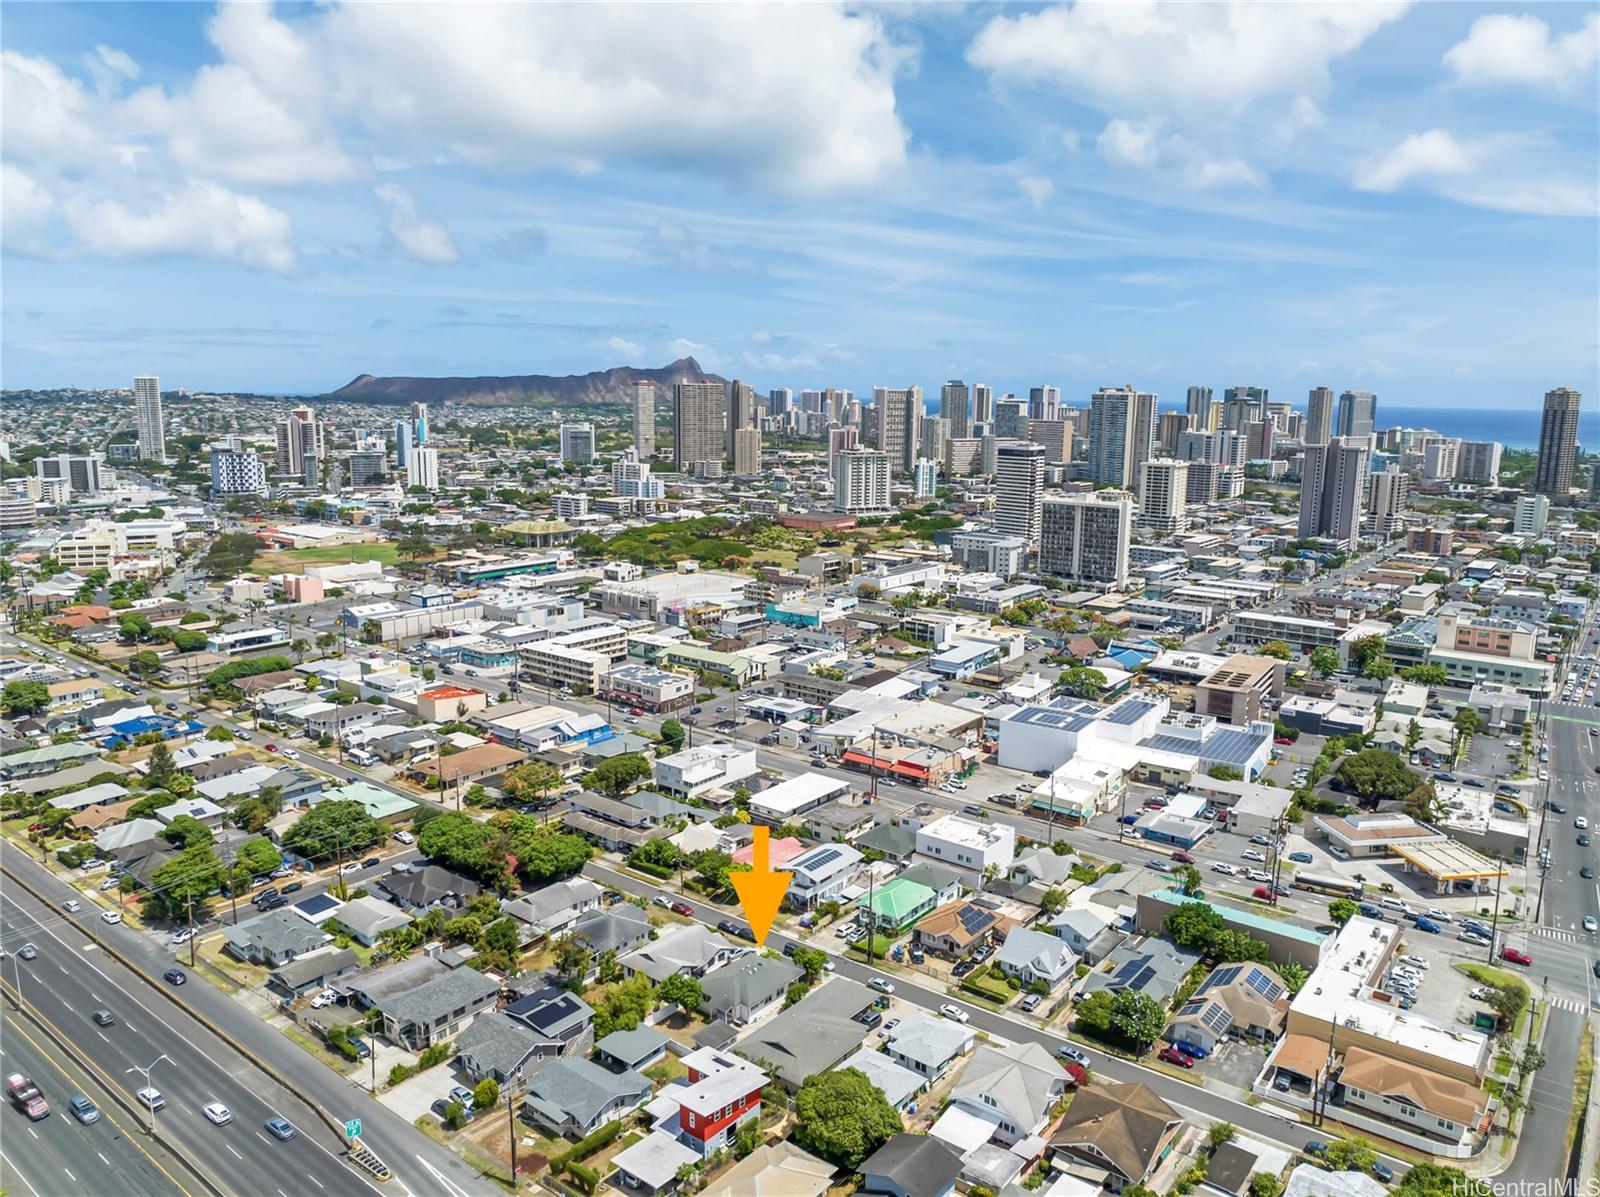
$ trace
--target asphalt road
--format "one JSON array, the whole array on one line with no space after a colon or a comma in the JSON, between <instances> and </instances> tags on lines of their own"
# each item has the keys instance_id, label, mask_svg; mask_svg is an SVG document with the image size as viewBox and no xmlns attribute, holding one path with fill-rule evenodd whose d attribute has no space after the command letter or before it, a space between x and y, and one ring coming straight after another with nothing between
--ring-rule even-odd
<instances>
[{"instance_id":1,"label":"asphalt road","mask_svg":"<svg viewBox=\"0 0 1600 1197\"><path fill-rule=\"evenodd\" d=\"M4 1159L10 1171L9 1191L51 1197L56 1194L156 1197L203 1192L160 1142L149 1140L141 1123L113 1101L101 1083L60 1058L60 1053L38 1027L7 1005L4 1009L4 1048L0 1050L0 1061L6 1073L19 1072L35 1081L51 1106L50 1116L34 1124L13 1106L0 1111ZM100 1109L99 1121L82 1125L67 1107L75 1095L87 1095Z\"/></svg>"},{"instance_id":2,"label":"asphalt road","mask_svg":"<svg viewBox=\"0 0 1600 1197\"><path fill-rule=\"evenodd\" d=\"M1525 1087L1525 1094L1533 1104L1533 1112L1526 1116L1517 1143L1516 1155L1507 1169L1494 1178L1499 1192L1556 1193L1567 1191L1558 1185L1569 1174L1569 1153L1564 1139L1573 1097L1579 1037L1585 1033L1586 1016L1566 1009L1551 1009L1544 1042L1547 1064L1534 1075L1531 1088Z\"/></svg>"},{"instance_id":3,"label":"asphalt road","mask_svg":"<svg viewBox=\"0 0 1600 1197\"><path fill-rule=\"evenodd\" d=\"M52 1018L114 1076L166 1054L172 1063L157 1064L152 1082L168 1096L169 1108L157 1115L160 1133L171 1135L217 1176L251 1178L242 1191L262 1197L399 1192L457 1197L504 1197L500 1189L349 1080L333 1072L211 984L194 978L179 992L180 1004L203 1012L229 1041L223 1044L153 989L172 962L171 954L130 928L76 923L58 909L45 909L17 886L9 886L4 913L6 948L31 940L39 950L38 960L20 964L24 996L72 994L73 999L49 1010ZM394 1172L397 1184L378 1188L342 1158L343 1144L304 1103L311 1102L337 1119L360 1117L364 1141ZM25 874L41 892L67 898L74 891L8 843L0 847L7 869ZM228 1046L236 1043L271 1061L294 1089L284 1092ZM265 1119L276 1113L287 1117L300 1133L286 1144L259 1133ZM232 1126L213 1128L198 1112L210 1100L220 1100L235 1112ZM138 972L121 968L83 938L110 936ZM119 1024L102 1034L88 1019L96 1005L115 1012Z\"/></svg>"}]
</instances>

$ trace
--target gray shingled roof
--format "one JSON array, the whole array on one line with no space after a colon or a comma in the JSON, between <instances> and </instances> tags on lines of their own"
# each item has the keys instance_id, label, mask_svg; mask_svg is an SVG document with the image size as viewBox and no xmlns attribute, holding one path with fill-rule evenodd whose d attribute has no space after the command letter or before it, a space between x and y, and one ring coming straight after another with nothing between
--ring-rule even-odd
<instances>
[{"instance_id":1,"label":"gray shingled roof","mask_svg":"<svg viewBox=\"0 0 1600 1197\"><path fill-rule=\"evenodd\" d=\"M461 967L417 987L397 994L385 1001L383 1011L400 1023L426 1025L460 1007L473 1005L498 989L498 982L472 968Z\"/></svg>"},{"instance_id":2,"label":"gray shingled roof","mask_svg":"<svg viewBox=\"0 0 1600 1197\"><path fill-rule=\"evenodd\" d=\"M898 1134L889 1140L858 1167L860 1173L887 1176L910 1197L933 1197L948 1192L962 1169L962 1159L956 1151L941 1140L927 1135Z\"/></svg>"}]
</instances>

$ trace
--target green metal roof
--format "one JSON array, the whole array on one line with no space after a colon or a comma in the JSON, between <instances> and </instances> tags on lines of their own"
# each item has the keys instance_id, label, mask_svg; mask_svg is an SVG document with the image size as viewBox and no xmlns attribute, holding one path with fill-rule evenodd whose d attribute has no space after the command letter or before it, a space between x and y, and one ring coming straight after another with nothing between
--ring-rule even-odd
<instances>
[{"instance_id":1,"label":"green metal roof","mask_svg":"<svg viewBox=\"0 0 1600 1197\"><path fill-rule=\"evenodd\" d=\"M874 888L870 896L869 908L876 917L898 924L920 907L931 906L937 897L932 889L917 882L897 878Z\"/></svg>"}]
</instances>

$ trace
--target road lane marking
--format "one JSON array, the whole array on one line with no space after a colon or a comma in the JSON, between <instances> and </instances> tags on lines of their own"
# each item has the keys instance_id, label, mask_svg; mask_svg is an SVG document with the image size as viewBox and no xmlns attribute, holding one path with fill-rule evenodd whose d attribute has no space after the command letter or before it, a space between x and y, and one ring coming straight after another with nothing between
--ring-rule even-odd
<instances>
[{"instance_id":1,"label":"road lane marking","mask_svg":"<svg viewBox=\"0 0 1600 1197\"><path fill-rule=\"evenodd\" d=\"M105 1042L109 1045L111 1040L101 1032L97 1030L95 1033Z\"/></svg>"},{"instance_id":2,"label":"road lane marking","mask_svg":"<svg viewBox=\"0 0 1600 1197\"><path fill-rule=\"evenodd\" d=\"M30 1134L37 1140L40 1138L31 1126L27 1128Z\"/></svg>"},{"instance_id":3,"label":"road lane marking","mask_svg":"<svg viewBox=\"0 0 1600 1197\"><path fill-rule=\"evenodd\" d=\"M225 1144L225 1145L229 1151L242 1161L243 1158L237 1150L233 1148L231 1144Z\"/></svg>"},{"instance_id":4,"label":"road lane marking","mask_svg":"<svg viewBox=\"0 0 1600 1197\"><path fill-rule=\"evenodd\" d=\"M63 1165L63 1170L66 1174L76 1185L77 1179L70 1169L64 1166Z\"/></svg>"},{"instance_id":5,"label":"road lane marking","mask_svg":"<svg viewBox=\"0 0 1600 1197\"><path fill-rule=\"evenodd\" d=\"M307 1172L307 1178L320 1189L325 1189L325 1186L312 1175Z\"/></svg>"},{"instance_id":6,"label":"road lane marking","mask_svg":"<svg viewBox=\"0 0 1600 1197\"><path fill-rule=\"evenodd\" d=\"M260 1131L256 1131L255 1134L258 1139L260 1139L263 1143L267 1143L268 1141L264 1135Z\"/></svg>"},{"instance_id":7,"label":"road lane marking","mask_svg":"<svg viewBox=\"0 0 1600 1197\"><path fill-rule=\"evenodd\" d=\"M112 1166L110 1162L102 1153L97 1151L97 1157L101 1159L102 1162L109 1170Z\"/></svg>"}]
</instances>

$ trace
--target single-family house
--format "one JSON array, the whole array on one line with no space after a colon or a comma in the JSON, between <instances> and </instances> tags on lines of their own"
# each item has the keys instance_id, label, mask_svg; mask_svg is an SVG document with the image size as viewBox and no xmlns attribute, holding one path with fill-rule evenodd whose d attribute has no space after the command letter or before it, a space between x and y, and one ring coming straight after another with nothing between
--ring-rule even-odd
<instances>
[{"instance_id":1,"label":"single-family house","mask_svg":"<svg viewBox=\"0 0 1600 1197\"><path fill-rule=\"evenodd\" d=\"M466 1029L479 1013L493 1006L499 995L499 982L475 969L460 967L446 972L414 988L387 996L378 1004L384 1020L384 1034L414 1052L436 1043L453 1039Z\"/></svg>"},{"instance_id":2,"label":"single-family house","mask_svg":"<svg viewBox=\"0 0 1600 1197\"><path fill-rule=\"evenodd\" d=\"M474 1085L486 1078L492 1078L503 1088L521 1087L526 1078L548 1058L539 1054L540 1039L523 1024L498 1011L481 1013L455 1040L456 1064Z\"/></svg>"},{"instance_id":3,"label":"single-family house","mask_svg":"<svg viewBox=\"0 0 1600 1197\"><path fill-rule=\"evenodd\" d=\"M554 1060L537 1071L529 1082L520 1108L523 1118L555 1134L579 1139L612 1120L640 1107L648 1101L653 1091L652 1081L633 1071L614 1073L580 1056Z\"/></svg>"},{"instance_id":4,"label":"single-family house","mask_svg":"<svg viewBox=\"0 0 1600 1197\"><path fill-rule=\"evenodd\" d=\"M820 1197L832 1186L835 1166L807 1152L786 1138L773 1144L761 1146L718 1177L716 1181L700 1192L700 1197Z\"/></svg>"},{"instance_id":5,"label":"single-family house","mask_svg":"<svg viewBox=\"0 0 1600 1197\"><path fill-rule=\"evenodd\" d=\"M751 954L707 976L702 983L704 998L702 1009L708 1019L721 1019L737 1026L754 1022L780 1006L789 987L803 976L803 971L787 959Z\"/></svg>"},{"instance_id":6,"label":"single-family house","mask_svg":"<svg viewBox=\"0 0 1600 1197\"><path fill-rule=\"evenodd\" d=\"M1015 920L976 900L959 899L940 906L921 920L913 931L913 941L924 950L948 959L963 959L975 948L1009 932L1018 925Z\"/></svg>"},{"instance_id":7,"label":"single-family house","mask_svg":"<svg viewBox=\"0 0 1600 1197\"><path fill-rule=\"evenodd\" d=\"M1118 917L1112 909L1090 903L1061 910L1049 922L1049 927L1084 963L1093 966L1098 964L1120 945L1125 936L1117 929Z\"/></svg>"},{"instance_id":8,"label":"single-family house","mask_svg":"<svg viewBox=\"0 0 1600 1197\"><path fill-rule=\"evenodd\" d=\"M894 1062L924 1078L929 1083L939 1080L955 1061L970 1054L975 1041L975 1032L967 1025L918 1011L903 1018L888 1034L885 1049Z\"/></svg>"},{"instance_id":9,"label":"single-family house","mask_svg":"<svg viewBox=\"0 0 1600 1197\"><path fill-rule=\"evenodd\" d=\"M839 1069L853 1068L862 1073L874 1087L878 1089L889 1103L902 1113L906 1112L916 1097L928 1087L929 1080L897 1063L888 1055L865 1044L839 1065Z\"/></svg>"},{"instance_id":10,"label":"single-family house","mask_svg":"<svg viewBox=\"0 0 1600 1197\"><path fill-rule=\"evenodd\" d=\"M1162 940L1148 939L1138 946L1121 945L1109 955L1104 966L1085 978L1079 995L1105 990L1115 993L1127 990L1144 994L1164 1006L1170 1002L1190 970L1200 959L1199 953Z\"/></svg>"},{"instance_id":11,"label":"single-family house","mask_svg":"<svg viewBox=\"0 0 1600 1197\"><path fill-rule=\"evenodd\" d=\"M1022 1042L1002 1051L985 1043L978 1046L950 1096L950 1104L995 1125L991 1138L1007 1146L1038 1132L1048 1123L1053 1107L1071 1085L1071 1078L1048 1050L1035 1043Z\"/></svg>"},{"instance_id":12,"label":"single-family house","mask_svg":"<svg viewBox=\"0 0 1600 1197\"><path fill-rule=\"evenodd\" d=\"M686 924L663 931L658 939L622 956L618 962L629 976L642 973L658 984L668 976L682 971L701 978L730 961L752 953L752 949L730 943L726 938L698 924Z\"/></svg>"},{"instance_id":13,"label":"single-family house","mask_svg":"<svg viewBox=\"0 0 1600 1197\"><path fill-rule=\"evenodd\" d=\"M952 1197L963 1163L961 1155L950 1145L935 1137L924 1135L898 1134L887 1141L857 1168L863 1178L860 1192L878 1197Z\"/></svg>"},{"instance_id":14,"label":"single-family house","mask_svg":"<svg viewBox=\"0 0 1600 1197\"><path fill-rule=\"evenodd\" d=\"M875 1003L875 993L862 984L836 976L824 983L794 1005L772 1017L739 1041L739 1052L753 1060L760 1060L774 1067L777 1081L791 1092L798 1090L806 1077L830 1069L862 1044L869 1030L856 1018Z\"/></svg>"},{"instance_id":15,"label":"single-family house","mask_svg":"<svg viewBox=\"0 0 1600 1197\"><path fill-rule=\"evenodd\" d=\"M325 948L297 958L270 973L267 979L267 987L281 996L292 1000L328 988L330 984L356 971L360 966L360 959L353 950L346 948Z\"/></svg>"},{"instance_id":16,"label":"single-family house","mask_svg":"<svg viewBox=\"0 0 1600 1197\"><path fill-rule=\"evenodd\" d=\"M635 905L625 903L613 907L590 910L581 915L570 925L570 934L587 942L597 959L608 951L621 953L629 951L648 941L652 928L647 914Z\"/></svg>"},{"instance_id":17,"label":"single-family house","mask_svg":"<svg viewBox=\"0 0 1600 1197\"><path fill-rule=\"evenodd\" d=\"M1026 989L1041 983L1052 991L1072 976L1078 959L1065 942L1053 935L1028 928L1017 927L1012 929L994 959L994 966L1008 976L1018 978Z\"/></svg>"},{"instance_id":18,"label":"single-family house","mask_svg":"<svg viewBox=\"0 0 1600 1197\"><path fill-rule=\"evenodd\" d=\"M825 843L793 857L784 868L793 875L786 899L796 910L810 910L821 902L839 898L863 861L861 852L847 844Z\"/></svg>"},{"instance_id":19,"label":"single-family house","mask_svg":"<svg viewBox=\"0 0 1600 1197\"><path fill-rule=\"evenodd\" d=\"M1117 1194L1130 1185L1143 1182L1170 1153L1184 1125L1178 1112L1143 1083L1101 1083L1078 1090L1050 1141L1053 1155L1105 1173L1105 1186Z\"/></svg>"},{"instance_id":20,"label":"single-family house","mask_svg":"<svg viewBox=\"0 0 1600 1197\"><path fill-rule=\"evenodd\" d=\"M518 920L526 929L524 936L525 941L548 935L563 935L581 915L598 908L602 892L598 885L582 877L574 877L563 881L551 883L536 891L502 903L503 912Z\"/></svg>"},{"instance_id":21,"label":"single-family house","mask_svg":"<svg viewBox=\"0 0 1600 1197\"><path fill-rule=\"evenodd\" d=\"M394 870L371 883L374 888L388 896L389 900L409 914L418 915L434 908L462 911L481 890L481 885L469 878L439 865L428 865L403 871Z\"/></svg>"},{"instance_id":22,"label":"single-family house","mask_svg":"<svg viewBox=\"0 0 1600 1197\"><path fill-rule=\"evenodd\" d=\"M1273 1042L1282 1034L1291 998L1288 986L1276 972L1268 966L1252 963L1230 963L1214 969L1176 1013L1168 1029L1169 1038L1195 1044L1209 1051L1229 1035L1261 1042Z\"/></svg>"},{"instance_id":23,"label":"single-family house","mask_svg":"<svg viewBox=\"0 0 1600 1197\"><path fill-rule=\"evenodd\" d=\"M226 951L240 960L270 968L279 968L331 941L333 937L297 914L286 910L274 910L225 929Z\"/></svg>"},{"instance_id":24,"label":"single-family house","mask_svg":"<svg viewBox=\"0 0 1600 1197\"><path fill-rule=\"evenodd\" d=\"M345 902L332 917L342 927L358 942L368 947L374 946L383 932L408 925L413 921L412 917L393 904L368 895Z\"/></svg>"},{"instance_id":25,"label":"single-family house","mask_svg":"<svg viewBox=\"0 0 1600 1197\"><path fill-rule=\"evenodd\" d=\"M594 1049L600 1060L617 1069L630 1069L641 1072L664 1058L668 1051L670 1039L661 1032L649 1027L641 1027L615 1031L594 1043Z\"/></svg>"},{"instance_id":26,"label":"single-family house","mask_svg":"<svg viewBox=\"0 0 1600 1197\"><path fill-rule=\"evenodd\" d=\"M545 1059L557 1056L587 1055L594 1042L594 1009L577 996L561 986L545 986L519 998L504 1009L505 1016L523 1025L535 1036L538 1058Z\"/></svg>"}]
</instances>

